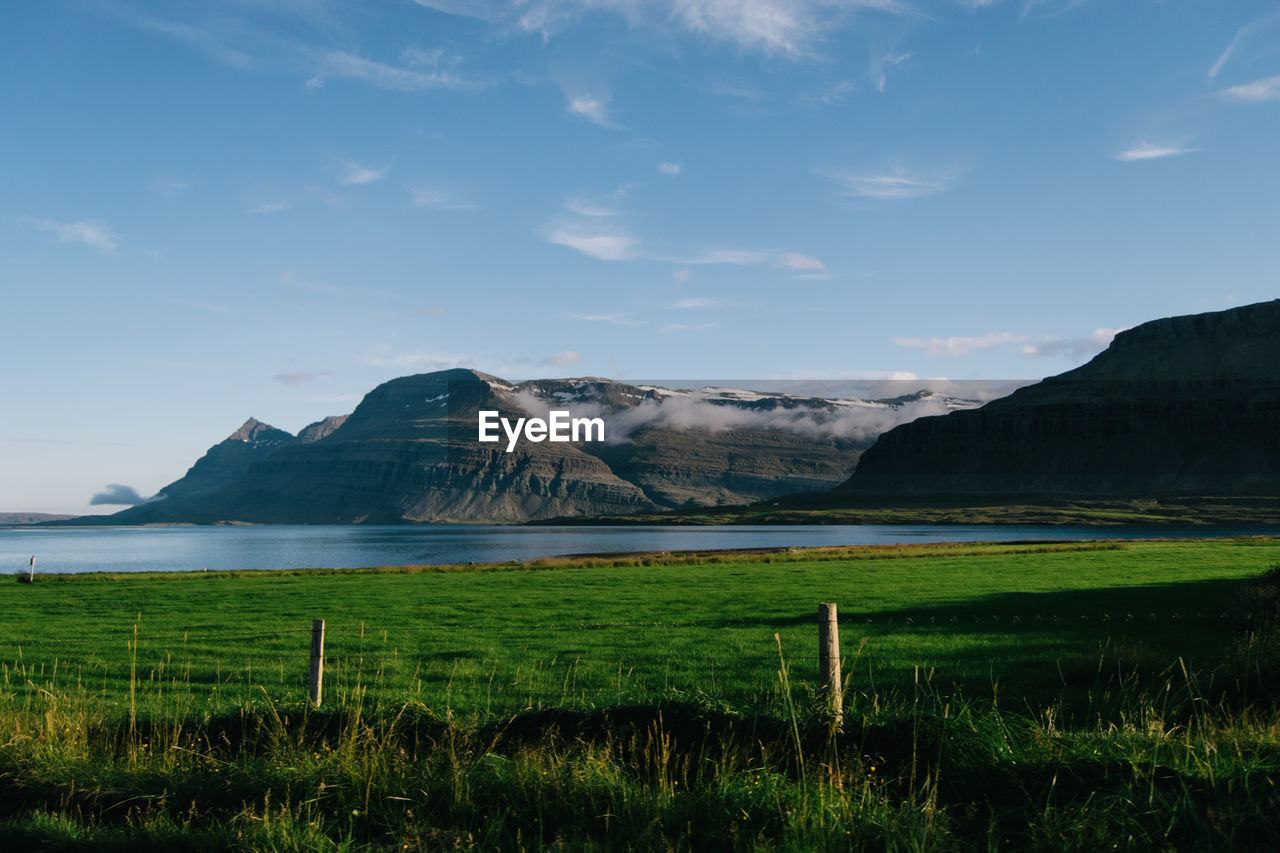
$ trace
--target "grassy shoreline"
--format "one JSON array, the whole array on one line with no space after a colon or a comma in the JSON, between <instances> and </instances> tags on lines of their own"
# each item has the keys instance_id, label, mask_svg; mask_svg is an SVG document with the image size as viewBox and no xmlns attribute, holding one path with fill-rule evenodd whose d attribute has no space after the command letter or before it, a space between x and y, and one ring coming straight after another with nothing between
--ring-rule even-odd
<instances>
[{"instance_id":1,"label":"grassy shoreline","mask_svg":"<svg viewBox=\"0 0 1280 853\"><path fill-rule=\"evenodd\" d=\"M749 505L703 508L578 519L567 518L530 522L539 525L747 525L854 524L881 525L932 524L988 525L1072 525L1104 527L1122 525L1150 527L1280 527L1280 499L1265 497L1120 498L1108 500L1057 497L1027 498L1025 502L886 498L825 493L796 495Z\"/></svg>"}]
</instances>

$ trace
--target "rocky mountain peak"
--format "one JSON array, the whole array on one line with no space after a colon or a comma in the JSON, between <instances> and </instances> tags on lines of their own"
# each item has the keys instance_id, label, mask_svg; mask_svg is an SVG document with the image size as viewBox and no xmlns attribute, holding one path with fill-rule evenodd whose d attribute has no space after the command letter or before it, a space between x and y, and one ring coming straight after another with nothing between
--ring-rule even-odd
<instances>
[{"instance_id":1,"label":"rocky mountain peak","mask_svg":"<svg viewBox=\"0 0 1280 853\"><path fill-rule=\"evenodd\" d=\"M252 443L262 441L275 441L294 438L291 434L250 417L243 425L229 436L227 440L232 441L239 441Z\"/></svg>"}]
</instances>

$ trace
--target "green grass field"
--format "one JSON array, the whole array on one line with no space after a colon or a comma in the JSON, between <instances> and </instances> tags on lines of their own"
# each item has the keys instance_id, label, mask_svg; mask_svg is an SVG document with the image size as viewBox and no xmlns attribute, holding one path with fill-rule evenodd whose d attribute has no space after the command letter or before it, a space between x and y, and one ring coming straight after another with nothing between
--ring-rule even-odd
<instances>
[{"instance_id":1,"label":"green grass field","mask_svg":"<svg viewBox=\"0 0 1280 853\"><path fill-rule=\"evenodd\" d=\"M1274 588L1250 581L1280 563L1280 538L1232 540L938 545L550 560L532 564L346 571L50 576L1 584L0 837L31 845L174 849L1100 849L1246 849L1279 831L1280 633L1274 627ZM845 678L845 724L833 733L817 695L817 604L838 602ZM319 711L305 702L311 619L326 619L325 698Z\"/></svg>"}]
</instances>

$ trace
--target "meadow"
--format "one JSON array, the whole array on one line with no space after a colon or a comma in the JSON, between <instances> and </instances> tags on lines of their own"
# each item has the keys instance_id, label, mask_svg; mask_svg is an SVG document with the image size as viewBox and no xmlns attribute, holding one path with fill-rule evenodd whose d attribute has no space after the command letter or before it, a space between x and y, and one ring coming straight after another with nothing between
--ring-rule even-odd
<instances>
[{"instance_id":1,"label":"meadow","mask_svg":"<svg viewBox=\"0 0 1280 853\"><path fill-rule=\"evenodd\" d=\"M1280 538L1250 537L1226 540L975 544L605 556L529 563L323 571L41 576L0 584L0 839L58 849L499 849L503 850L1254 849L1280 833L1279 584ZM838 603L845 683L844 725L835 728L817 693L817 604ZM319 709L307 703L306 679L312 619L326 619L324 695Z\"/></svg>"}]
</instances>

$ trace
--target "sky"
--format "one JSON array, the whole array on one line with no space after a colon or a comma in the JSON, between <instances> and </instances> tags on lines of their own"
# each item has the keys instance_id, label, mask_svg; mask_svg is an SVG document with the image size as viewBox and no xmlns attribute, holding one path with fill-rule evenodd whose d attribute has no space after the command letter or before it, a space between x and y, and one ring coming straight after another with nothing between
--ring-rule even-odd
<instances>
[{"instance_id":1,"label":"sky","mask_svg":"<svg viewBox=\"0 0 1280 853\"><path fill-rule=\"evenodd\" d=\"M1119 330L1155 318L1275 299L1280 243L1280 3L1231 0L386 0L358 3L341 0L48 0L0 6L0 511L109 512L89 498L114 483L151 495L251 416L292 432L327 415L349 412L379 381L461 365L512 378L595 375L622 379L918 377L1038 379L1086 362Z\"/></svg>"}]
</instances>

